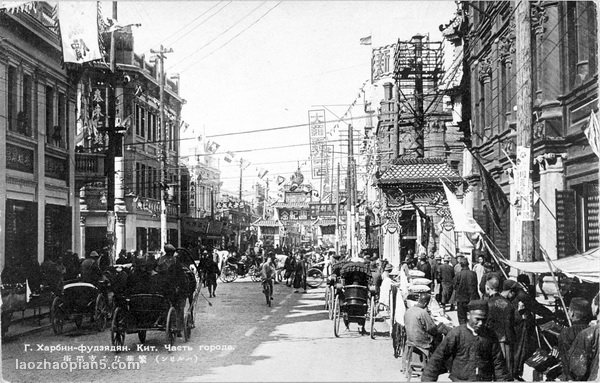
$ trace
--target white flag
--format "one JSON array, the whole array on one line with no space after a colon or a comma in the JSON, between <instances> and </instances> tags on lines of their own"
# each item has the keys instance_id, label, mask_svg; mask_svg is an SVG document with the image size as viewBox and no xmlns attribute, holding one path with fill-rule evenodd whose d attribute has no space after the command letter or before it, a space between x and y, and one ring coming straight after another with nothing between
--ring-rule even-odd
<instances>
[{"instance_id":1,"label":"white flag","mask_svg":"<svg viewBox=\"0 0 600 383\"><path fill-rule=\"evenodd\" d=\"M101 59L101 57L98 40L99 35L98 30L98 11L96 2L79 2L60 2L58 5L58 13L63 51L64 62L80 63Z\"/></svg>"},{"instance_id":2,"label":"white flag","mask_svg":"<svg viewBox=\"0 0 600 383\"><path fill-rule=\"evenodd\" d=\"M600 128L598 120L596 114L592 111L590 115L588 126L583 130L589 142L591 148L596 155L600 158Z\"/></svg>"},{"instance_id":3,"label":"white flag","mask_svg":"<svg viewBox=\"0 0 600 383\"><path fill-rule=\"evenodd\" d=\"M455 195L450 191L443 181L442 182L454 224L454 232L481 233L485 233L478 224L473 218L468 216L464 207L459 201Z\"/></svg>"}]
</instances>

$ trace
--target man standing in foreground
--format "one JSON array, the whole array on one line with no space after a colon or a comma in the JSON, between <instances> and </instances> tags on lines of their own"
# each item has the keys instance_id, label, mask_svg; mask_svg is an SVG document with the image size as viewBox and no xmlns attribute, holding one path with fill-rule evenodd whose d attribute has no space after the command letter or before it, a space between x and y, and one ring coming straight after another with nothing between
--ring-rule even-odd
<instances>
[{"instance_id":1,"label":"man standing in foreground","mask_svg":"<svg viewBox=\"0 0 600 383\"><path fill-rule=\"evenodd\" d=\"M455 275L454 284L455 296L457 307L457 313L459 324L463 324L467 322L467 304L472 300L480 299L477 289L477 278L476 273L468 269L468 263L467 259L463 257L460 260L461 271Z\"/></svg>"},{"instance_id":2,"label":"man standing in foreground","mask_svg":"<svg viewBox=\"0 0 600 383\"><path fill-rule=\"evenodd\" d=\"M488 309L487 301L475 300L468 303L467 322L451 330L434 352L423 372L421 382L428 382L437 381L439 375L445 372L447 361L451 361L450 372L450 380L455 381L510 381L511 377L507 369L503 354L494 333L487 329L484 325L487 319Z\"/></svg>"}]
</instances>

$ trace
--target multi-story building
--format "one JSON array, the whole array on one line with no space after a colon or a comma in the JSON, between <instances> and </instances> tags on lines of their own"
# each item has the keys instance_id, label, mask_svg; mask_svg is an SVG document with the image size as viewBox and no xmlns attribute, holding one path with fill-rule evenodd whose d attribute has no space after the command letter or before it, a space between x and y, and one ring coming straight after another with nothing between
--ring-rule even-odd
<instances>
[{"instance_id":1,"label":"multi-story building","mask_svg":"<svg viewBox=\"0 0 600 383\"><path fill-rule=\"evenodd\" d=\"M73 234L78 226L76 211L78 200L75 187L75 123L76 119L75 86L63 64L60 40L56 30L51 8L47 3L39 2L27 10L12 12L0 12L0 90L0 184L0 266L3 283L25 282L27 271L33 271L32 263L43 263L44 258L63 254L66 249L76 249L77 239Z\"/></svg>"},{"instance_id":2,"label":"multi-story building","mask_svg":"<svg viewBox=\"0 0 600 383\"><path fill-rule=\"evenodd\" d=\"M543 2L531 3L531 78L526 78L523 84L516 82L522 69L517 67L515 3L506 1L496 2L472 2L463 2L454 23L465 55L465 72L469 102L462 102L463 120L471 126L469 138L472 143L472 150L499 184L511 202L510 209L502 219L500 228L496 227L486 208L477 167L464 170L473 191L466 196L465 205L472 208L474 216L504 254L514 260L518 259L515 243L521 239L517 226L516 187L513 177L513 164L516 160L517 112L521 106L517 104L517 94L522 86L531 86L533 114L531 130L533 166L531 170L535 197L533 210L535 217L534 260L541 260L540 248L544 249L552 259L558 258L599 246L598 205L598 158L591 150L584 132L589 123L590 115L598 111L597 6L593 1Z\"/></svg>"},{"instance_id":3,"label":"multi-story building","mask_svg":"<svg viewBox=\"0 0 600 383\"><path fill-rule=\"evenodd\" d=\"M121 142L117 146L115 164L115 201L116 223L115 233L116 249L138 249L147 252L163 249L160 242L161 188L165 188L167 215L167 241L175 245L180 244L179 130L181 122L181 110L186 101L179 94L179 77L169 78L165 73L164 84L164 115L165 135L161 134L160 109L160 71L158 62L151 63L142 55L135 54L132 32L114 32L115 40L116 64L115 97L117 125L125 129ZM87 157L91 164L88 168L97 169L102 159L93 157L97 151L106 146L106 138L94 123L94 110L100 109L105 116L109 115L107 80L111 75L96 69L83 72L79 88L81 100L81 127L84 139L78 151L81 158ZM95 180L83 179L81 192L80 235L82 247L86 253L106 246L107 230L107 183L105 178ZM161 184L161 160L166 182ZM163 143L165 150L164 158L161 151ZM110 126L111 121L105 121L106 126Z\"/></svg>"},{"instance_id":4,"label":"multi-story building","mask_svg":"<svg viewBox=\"0 0 600 383\"><path fill-rule=\"evenodd\" d=\"M447 231L449 215L443 201L444 195L442 180L453 188L462 188L459 166L462 160L461 133L444 101L447 90L441 83L449 81L444 75L443 51L440 42L429 41L425 36L416 35L407 41L397 41L393 67L394 82L384 83L384 97L378 109L378 122L373 139L375 145L366 145L374 153L368 168L379 191L369 190L368 195L370 200L367 213L369 228L366 235L372 240L373 232L379 232L379 244L371 244L396 266L409 250L454 255L458 248Z\"/></svg>"}]
</instances>

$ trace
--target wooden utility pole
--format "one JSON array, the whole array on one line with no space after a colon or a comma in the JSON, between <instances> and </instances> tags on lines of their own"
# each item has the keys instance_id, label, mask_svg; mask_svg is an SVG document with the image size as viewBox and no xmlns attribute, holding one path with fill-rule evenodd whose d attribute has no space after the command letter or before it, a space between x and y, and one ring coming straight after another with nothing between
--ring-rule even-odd
<instances>
[{"instance_id":1,"label":"wooden utility pole","mask_svg":"<svg viewBox=\"0 0 600 383\"><path fill-rule=\"evenodd\" d=\"M530 262L534 260L534 224L533 201L533 186L531 178L532 144L532 80L531 49L531 29L530 10L531 6L529 1L521 1L517 3L516 16L516 56L517 76L516 80L517 92L517 154L515 184L519 203L517 213L517 236L516 240L518 261Z\"/></svg>"},{"instance_id":2,"label":"wooden utility pole","mask_svg":"<svg viewBox=\"0 0 600 383\"><path fill-rule=\"evenodd\" d=\"M164 116L164 89L165 81L164 64L165 54L174 52L171 48L167 49L161 45L159 50L151 50L150 52L157 55L157 61L160 65L160 89L160 116L161 146L160 171L160 185L161 211L160 218L161 250L167 242L167 207L166 202L167 194L166 190L168 186L166 182L167 156L167 141L166 126Z\"/></svg>"},{"instance_id":3,"label":"wooden utility pole","mask_svg":"<svg viewBox=\"0 0 600 383\"><path fill-rule=\"evenodd\" d=\"M335 240L336 254L339 254L339 247L340 231L339 224L340 204L340 200L339 202L340 196L340 164L338 161L337 168L337 177L336 200L336 217L335 236Z\"/></svg>"}]
</instances>

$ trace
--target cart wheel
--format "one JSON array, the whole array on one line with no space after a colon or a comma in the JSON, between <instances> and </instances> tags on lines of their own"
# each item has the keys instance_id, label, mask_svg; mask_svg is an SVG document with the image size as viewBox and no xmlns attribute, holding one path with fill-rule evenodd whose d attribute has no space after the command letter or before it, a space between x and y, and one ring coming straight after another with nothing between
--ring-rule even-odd
<instances>
[{"instance_id":1,"label":"cart wheel","mask_svg":"<svg viewBox=\"0 0 600 383\"><path fill-rule=\"evenodd\" d=\"M112 317L111 332L111 344L114 346L123 346L125 338L126 332L126 323L125 312L119 307L115 309Z\"/></svg>"},{"instance_id":2,"label":"cart wheel","mask_svg":"<svg viewBox=\"0 0 600 383\"><path fill-rule=\"evenodd\" d=\"M64 312L62 299L59 297L55 297L52 303L50 313L50 317L54 333L57 335L61 334L63 331L63 327L66 316Z\"/></svg>"},{"instance_id":3,"label":"cart wheel","mask_svg":"<svg viewBox=\"0 0 600 383\"><path fill-rule=\"evenodd\" d=\"M81 315L77 315L74 317L74 321L77 329L80 329L82 325L83 320L83 316Z\"/></svg>"},{"instance_id":4,"label":"cart wheel","mask_svg":"<svg viewBox=\"0 0 600 383\"><path fill-rule=\"evenodd\" d=\"M176 331L176 312L175 308L171 307L168 312L167 317L165 329L166 335L166 339L167 343L171 346L175 343Z\"/></svg>"},{"instance_id":5,"label":"cart wheel","mask_svg":"<svg viewBox=\"0 0 600 383\"><path fill-rule=\"evenodd\" d=\"M138 337L141 344L145 343L146 339L147 331L145 330L142 330L138 331Z\"/></svg>"},{"instance_id":6,"label":"cart wheel","mask_svg":"<svg viewBox=\"0 0 600 383\"><path fill-rule=\"evenodd\" d=\"M329 293L330 295L329 287L327 287L325 291L324 304L324 309L327 310L329 309Z\"/></svg>"},{"instance_id":7,"label":"cart wheel","mask_svg":"<svg viewBox=\"0 0 600 383\"><path fill-rule=\"evenodd\" d=\"M369 319L370 325L369 323L370 331L370 335L371 339L375 339L374 331L375 313L375 297L371 295L370 304L370 308Z\"/></svg>"},{"instance_id":8,"label":"cart wheel","mask_svg":"<svg viewBox=\"0 0 600 383\"><path fill-rule=\"evenodd\" d=\"M249 272L251 279L254 282L259 282L261 279L260 274L260 270L254 265L250 267Z\"/></svg>"},{"instance_id":9,"label":"cart wheel","mask_svg":"<svg viewBox=\"0 0 600 383\"><path fill-rule=\"evenodd\" d=\"M237 274L235 270L230 266L225 266L227 267L224 267L220 276L220 278L223 282L227 283L231 283L232 282L237 278Z\"/></svg>"},{"instance_id":10,"label":"cart wheel","mask_svg":"<svg viewBox=\"0 0 600 383\"><path fill-rule=\"evenodd\" d=\"M338 295L335 299L334 304L333 314L334 334L337 337L339 337L339 330L341 318L341 313L339 297Z\"/></svg>"},{"instance_id":11,"label":"cart wheel","mask_svg":"<svg viewBox=\"0 0 600 383\"><path fill-rule=\"evenodd\" d=\"M322 284L324 280L323 273L317 268L312 268L307 271L306 284L312 288L317 288Z\"/></svg>"},{"instance_id":12,"label":"cart wheel","mask_svg":"<svg viewBox=\"0 0 600 383\"><path fill-rule=\"evenodd\" d=\"M328 288L330 292L329 294L328 311L328 316L330 320L333 319L334 309L335 290L335 286L331 286Z\"/></svg>"},{"instance_id":13,"label":"cart wheel","mask_svg":"<svg viewBox=\"0 0 600 383\"><path fill-rule=\"evenodd\" d=\"M190 339L191 335L192 325L192 316L189 312L184 315L184 325L183 334L184 342L186 342Z\"/></svg>"},{"instance_id":14,"label":"cart wheel","mask_svg":"<svg viewBox=\"0 0 600 383\"><path fill-rule=\"evenodd\" d=\"M104 298L103 294L98 294L96 301L94 312L94 322L98 331L102 332L106 328L108 313L108 309L105 298Z\"/></svg>"}]
</instances>

